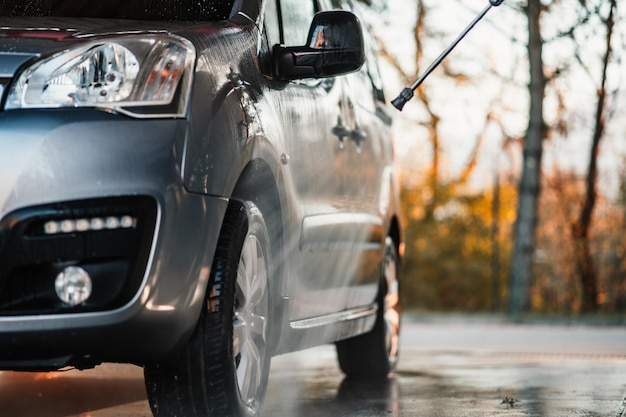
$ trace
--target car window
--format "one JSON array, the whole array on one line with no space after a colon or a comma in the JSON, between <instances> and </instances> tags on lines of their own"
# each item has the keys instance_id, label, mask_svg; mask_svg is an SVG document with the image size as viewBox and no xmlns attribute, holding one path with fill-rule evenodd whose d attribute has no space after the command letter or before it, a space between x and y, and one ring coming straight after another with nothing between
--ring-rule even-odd
<instances>
[{"instance_id":1,"label":"car window","mask_svg":"<svg viewBox=\"0 0 626 417\"><path fill-rule=\"evenodd\" d=\"M374 39L373 38L368 30L364 28L364 35L366 59L365 68L367 72L374 91L374 95L377 101L385 102L385 94L383 88L382 76L378 65L376 48Z\"/></svg>"},{"instance_id":2,"label":"car window","mask_svg":"<svg viewBox=\"0 0 626 417\"><path fill-rule=\"evenodd\" d=\"M233 5L233 0L97 0L0 0L0 17L20 17L24 16L53 17L117 18L122 19L149 20L176 20L189 21L196 20L207 21L227 19L230 15Z\"/></svg>"},{"instance_id":3,"label":"car window","mask_svg":"<svg viewBox=\"0 0 626 417\"><path fill-rule=\"evenodd\" d=\"M280 0L283 29L283 43L288 46L301 46L306 44L309 30L311 24L316 11L316 7L313 0Z\"/></svg>"},{"instance_id":4,"label":"car window","mask_svg":"<svg viewBox=\"0 0 626 417\"><path fill-rule=\"evenodd\" d=\"M374 94L374 98L379 101L385 103L385 94L383 88L382 76L378 64L377 55L376 42L367 27L366 23L362 21L365 46L366 62L364 68L370 80ZM358 3L354 3L348 0L331 0L334 7L346 9L354 13L358 16L363 15L362 10L363 6Z\"/></svg>"},{"instance_id":5,"label":"car window","mask_svg":"<svg viewBox=\"0 0 626 417\"><path fill-rule=\"evenodd\" d=\"M265 5L264 20L264 24L269 45L272 46L281 43L282 41L280 37L280 22L276 0L267 0Z\"/></svg>"}]
</instances>

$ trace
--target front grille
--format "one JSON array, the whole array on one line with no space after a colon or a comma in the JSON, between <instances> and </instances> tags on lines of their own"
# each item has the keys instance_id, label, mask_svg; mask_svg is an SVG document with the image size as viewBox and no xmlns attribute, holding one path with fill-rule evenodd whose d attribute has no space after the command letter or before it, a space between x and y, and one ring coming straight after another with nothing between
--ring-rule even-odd
<instances>
[{"instance_id":1,"label":"front grille","mask_svg":"<svg viewBox=\"0 0 626 417\"><path fill-rule=\"evenodd\" d=\"M138 291L147 264L156 222L157 213L156 202L150 197L135 196L131 197L74 201L26 208L10 213L0 223L0 315L51 314L108 310L119 307L127 303ZM67 307L56 296L54 285L55 278L66 266L79 266L87 271L93 280L93 294L86 302L74 307Z\"/></svg>"}]
</instances>

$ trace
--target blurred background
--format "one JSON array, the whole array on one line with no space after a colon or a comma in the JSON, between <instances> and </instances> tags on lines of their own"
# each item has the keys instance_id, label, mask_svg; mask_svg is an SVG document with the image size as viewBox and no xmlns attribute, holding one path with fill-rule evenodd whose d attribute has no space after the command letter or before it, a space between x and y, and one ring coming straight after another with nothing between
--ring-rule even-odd
<instances>
[{"instance_id":1,"label":"blurred background","mask_svg":"<svg viewBox=\"0 0 626 417\"><path fill-rule=\"evenodd\" d=\"M522 315L622 317L626 311L626 90L626 4L617 0L507 0L491 10L419 89L401 114L394 109L397 161L400 166L406 237L403 285L405 309L442 312L492 312ZM361 0L358 5L367 18L381 55L382 76L389 102L410 85L490 2L482 0Z\"/></svg>"}]
</instances>

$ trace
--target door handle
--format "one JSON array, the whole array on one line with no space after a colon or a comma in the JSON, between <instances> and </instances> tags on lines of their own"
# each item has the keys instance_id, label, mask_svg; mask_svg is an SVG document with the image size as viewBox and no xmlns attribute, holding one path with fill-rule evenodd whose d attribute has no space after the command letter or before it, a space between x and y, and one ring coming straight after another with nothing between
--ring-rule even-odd
<instances>
[{"instance_id":1,"label":"door handle","mask_svg":"<svg viewBox=\"0 0 626 417\"><path fill-rule=\"evenodd\" d=\"M349 136L351 140L355 142L357 147L357 153L361 153L362 149L361 150L361 145L366 139L366 134L357 126L355 126L355 129L351 131Z\"/></svg>"},{"instance_id":2,"label":"door handle","mask_svg":"<svg viewBox=\"0 0 626 417\"><path fill-rule=\"evenodd\" d=\"M347 137L351 137L352 133L343 123L340 115L337 120L337 125L332 128L332 133L336 136L338 137L340 143L339 144L340 149L344 149L344 139Z\"/></svg>"}]
</instances>

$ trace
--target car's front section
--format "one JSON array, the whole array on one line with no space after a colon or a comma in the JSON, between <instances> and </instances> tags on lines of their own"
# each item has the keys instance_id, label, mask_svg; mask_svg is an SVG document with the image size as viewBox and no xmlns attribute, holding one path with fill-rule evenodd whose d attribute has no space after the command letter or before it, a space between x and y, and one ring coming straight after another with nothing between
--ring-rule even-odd
<instances>
[{"instance_id":1,"label":"car's front section","mask_svg":"<svg viewBox=\"0 0 626 417\"><path fill-rule=\"evenodd\" d=\"M87 0L30 0L29 7L17 0L0 0L0 370L50 371L67 367L89 368L106 361L143 365L149 403L155 416L189 415L194 416L258 415L266 387L271 356L325 343L338 343L339 363L348 376L386 377L396 363L400 313L398 269L402 252L402 234L398 219L399 204L386 104L366 55L361 23L356 15L328 1L309 0L309 12L302 13L300 0L133 0L98 2ZM309 26L306 44L288 38L285 26L297 15Z\"/></svg>"},{"instance_id":2,"label":"car's front section","mask_svg":"<svg viewBox=\"0 0 626 417\"><path fill-rule=\"evenodd\" d=\"M203 303L211 260L228 200L189 192L183 184L184 156L189 133L189 111L197 50L189 40L162 30L135 30L119 22L113 30L95 19L23 18L3 19L0 30L0 340L0 369L50 370L67 366L90 367L103 361L142 362L159 359L171 354L193 329Z\"/></svg>"}]
</instances>

